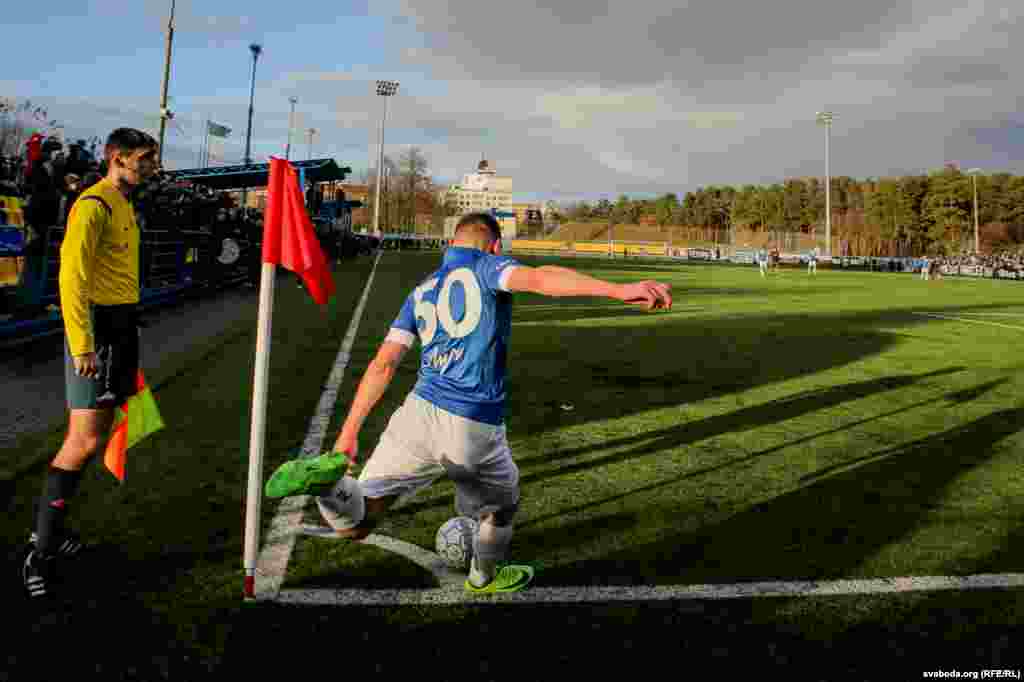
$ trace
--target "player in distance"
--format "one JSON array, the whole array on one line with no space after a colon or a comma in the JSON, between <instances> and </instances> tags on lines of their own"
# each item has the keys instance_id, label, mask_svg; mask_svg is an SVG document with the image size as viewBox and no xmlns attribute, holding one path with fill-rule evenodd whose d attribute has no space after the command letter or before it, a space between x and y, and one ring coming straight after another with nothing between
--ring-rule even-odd
<instances>
[{"instance_id":1,"label":"player in distance","mask_svg":"<svg viewBox=\"0 0 1024 682\"><path fill-rule=\"evenodd\" d=\"M552 266L528 267L501 253L500 227L491 215L479 213L464 216L457 224L454 241L446 251L440 268L425 278L409 296L363 376L334 448L355 463L359 452L358 436L365 420L385 392L408 350L419 340L421 352L417 384L393 415L357 481L346 476L331 495L316 498L322 515L340 536L355 540L364 539L395 502L409 498L445 474L455 483L457 513L479 520L466 590L473 592L513 592L525 588L534 577L530 566L505 563L513 532L513 518L520 502L519 473L508 443L505 426L506 362L511 326L513 293L530 292L553 297L589 296L605 297L651 310L672 308L671 286L653 280L619 284L596 279L568 268Z\"/></svg>"},{"instance_id":2,"label":"player in distance","mask_svg":"<svg viewBox=\"0 0 1024 682\"><path fill-rule=\"evenodd\" d=\"M819 257L820 252L819 247L815 246L810 252L808 258L808 274L816 274L817 264Z\"/></svg>"}]
</instances>

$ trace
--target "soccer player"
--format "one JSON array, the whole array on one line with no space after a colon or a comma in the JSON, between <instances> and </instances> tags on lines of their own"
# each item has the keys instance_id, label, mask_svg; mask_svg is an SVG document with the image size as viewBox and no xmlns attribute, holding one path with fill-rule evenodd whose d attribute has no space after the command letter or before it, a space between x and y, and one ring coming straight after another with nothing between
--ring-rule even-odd
<instances>
[{"instance_id":1,"label":"soccer player","mask_svg":"<svg viewBox=\"0 0 1024 682\"><path fill-rule=\"evenodd\" d=\"M97 454L111 429L115 408L136 392L136 377L139 359L139 337L136 308L139 298L139 253L140 233L130 198L134 188L147 181L157 170L157 141L145 132L127 128L114 129L106 142L105 155L109 168L106 177L82 193L72 206L60 252L59 289L65 332L65 363L66 395L70 413L68 430L63 444L47 471L22 571L24 585L30 597L43 597L51 593L57 558L77 554L83 547L76 535L65 529L65 520L80 481L84 465Z\"/></svg>"},{"instance_id":2,"label":"soccer player","mask_svg":"<svg viewBox=\"0 0 1024 682\"><path fill-rule=\"evenodd\" d=\"M558 266L527 267L501 253L500 226L490 214L472 213L459 219L452 244L445 253L440 268L426 277L409 296L364 375L333 449L355 462L358 454L358 436L365 419L387 388L407 351L419 339L421 350L417 384L394 414L356 482L335 494L316 498L322 515L341 537L357 540L365 538L380 518L400 499L407 499L444 474L455 483L457 512L479 520L469 575L464 588L471 592L513 592L525 588L534 576L530 566L504 563L513 534L513 518L520 502L519 473L507 441L505 425L505 377L514 292L531 292L553 297L601 296L648 308L671 308L670 286L652 280L616 285Z\"/></svg>"},{"instance_id":3,"label":"soccer player","mask_svg":"<svg viewBox=\"0 0 1024 682\"><path fill-rule=\"evenodd\" d=\"M817 261L819 256L819 248L815 246L811 251L809 255L808 264L808 274L816 274Z\"/></svg>"},{"instance_id":4,"label":"soccer player","mask_svg":"<svg viewBox=\"0 0 1024 682\"><path fill-rule=\"evenodd\" d=\"M756 258L758 262L761 276L764 277L766 276L768 269L768 254L766 248L762 248L756 253Z\"/></svg>"}]
</instances>

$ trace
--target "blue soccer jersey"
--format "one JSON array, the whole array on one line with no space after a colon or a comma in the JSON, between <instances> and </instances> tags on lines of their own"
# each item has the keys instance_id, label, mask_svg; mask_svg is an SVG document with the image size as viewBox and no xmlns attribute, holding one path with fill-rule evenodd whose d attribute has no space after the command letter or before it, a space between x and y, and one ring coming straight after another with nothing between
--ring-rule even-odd
<instances>
[{"instance_id":1,"label":"blue soccer jersey","mask_svg":"<svg viewBox=\"0 0 1024 682\"><path fill-rule=\"evenodd\" d=\"M508 276L519 263L511 257L490 255L475 249L460 247L448 247L441 266L408 296L386 339L411 347L417 337L422 344L420 367L414 392L424 399L451 413L488 424L502 424L504 419L507 348L511 329L512 296L507 289Z\"/></svg>"}]
</instances>

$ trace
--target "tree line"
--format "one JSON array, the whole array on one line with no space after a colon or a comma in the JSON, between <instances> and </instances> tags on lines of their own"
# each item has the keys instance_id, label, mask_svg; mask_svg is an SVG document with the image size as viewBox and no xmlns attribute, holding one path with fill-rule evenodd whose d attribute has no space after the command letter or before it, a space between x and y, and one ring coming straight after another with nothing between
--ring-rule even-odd
<instances>
[{"instance_id":1,"label":"tree line","mask_svg":"<svg viewBox=\"0 0 1024 682\"><path fill-rule=\"evenodd\" d=\"M832 236L836 250L844 242L856 243L864 255L886 255L973 250L975 182L982 248L1005 248L1024 242L1024 178L1007 173L973 176L961 171L955 164L948 164L943 169L920 175L859 180L842 175L831 179ZM612 224L654 223L666 231L669 226L699 227L725 234L740 229L752 232L783 234L803 233L825 238L825 182L818 177L789 179L772 185L708 186L684 194L681 200L674 192L650 199L632 199L624 194L615 201L577 202L564 207L558 218L564 222L602 222Z\"/></svg>"}]
</instances>

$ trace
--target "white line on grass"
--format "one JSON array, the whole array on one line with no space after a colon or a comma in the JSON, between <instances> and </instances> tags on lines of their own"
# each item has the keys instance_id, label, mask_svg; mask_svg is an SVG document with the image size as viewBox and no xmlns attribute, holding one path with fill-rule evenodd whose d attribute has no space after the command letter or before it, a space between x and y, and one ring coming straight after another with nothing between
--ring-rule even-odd
<instances>
[{"instance_id":1,"label":"white line on grass","mask_svg":"<svg viewBox=\"0 0 1024 682\"><path fill-rule=\"evenodd\" d=\"M454 585L462 586L467 576L454 570L436 553L413 544L390 536L377 533L372 533L359 543L373 545L408 559L431 573L441 586L446 587ZM331 539L338 539L337 535L333 529L325 527L306 525L299 530L302 534L317 537Z\"/></svg>"},{"instance_id":2,"label":"white line on grass","mask_svg":"<svg viewBox=\"0 0 1024 682\"><path fill-rule=\"evenodd\" d=\"M918 312L914 312L911 314L922 316L963 322L997 327L1016 330L1020 331L1024 331L1024 327L1021 326L1009 325L983 320L977 320L968 318L930 313Z\"/></svg>"},{"instance_id":3,"label":"white line on grass","mask_svg":"<svg viewBox=\"0 0 1024 682\"><path fill-rule=\"evenodd\" d=\"M1015 318L1024 318L1024 313L989 312L983 312L961 311L961 315L980 316L1008 317Z\"/></svg>"},{"instance_id":4,"label":"white line on grass","mask_svg":"<svg viewBox=\"0 0 1024 682\"><path fill-rule=\"evenodd\" d=\"M485 603L493 604L651 602L738 599L765 597L804 597L896 593L953 590L1008 589L1024 587L1024 574L981 574L966 576L933 576L823 581L755 582L750 583L646 586L597 586L533 587L522 592L497 595L473 595L465 592L461 586L453 584L431 589L396 589L378 590L356 589L290 589L281 591L276 600L281 603L320 606L451 605Z\"/></svg>"},{"instance_id":5,"label":"white line on grass","mask_svg":"<svg viewBox=\"0 0 1024 682\"><path fill-rule=\"evenodd\" d=\"M258 558L255 579L255 598L260 599L273 599L278 593L283 582L294 546L297 532L301 527L304 510L311 496L296 496L283 499L278 507ZM350 354L382 252L378 251L360 301L353 315L318 405L316 412L310 423L301 451L302 456L307 457L320 454L328 426L336 404L337 394L350 358Z\"/></svg>"}]
</instances>

